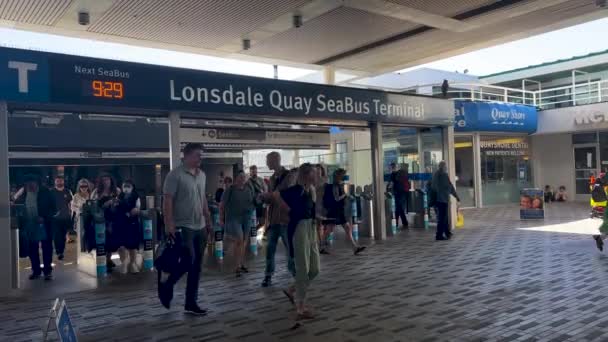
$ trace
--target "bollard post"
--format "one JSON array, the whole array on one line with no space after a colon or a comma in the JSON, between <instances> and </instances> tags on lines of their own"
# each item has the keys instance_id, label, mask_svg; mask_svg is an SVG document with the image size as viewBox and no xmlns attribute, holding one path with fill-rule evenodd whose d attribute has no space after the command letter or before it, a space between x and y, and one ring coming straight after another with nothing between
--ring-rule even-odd
<instances>
[{"instance_id":1,"label":"bollard post","mask_svg":"<svg viewBox=\"0 0 608 342\"><path fill-rule=\"evenodd\" d=\"M153 257L153 220L152 218L155 213L154 209L149 209L144 211L142 216L143 238L143 249L142 258L143 260L142 267L144 271L149 271L153 269L154 260Z\"/></svg>"},{"instance_id":2,"label":"bollard post","mask_svg":"<svg viewBox=\"0 0 608 342\"><path fill-rule=\"evenodd\" d=\"M250 250L253 255L257 256L258 251L257 248L257 218L255 209L253 209L250 214Z\"/></svg>"}]
</instances>

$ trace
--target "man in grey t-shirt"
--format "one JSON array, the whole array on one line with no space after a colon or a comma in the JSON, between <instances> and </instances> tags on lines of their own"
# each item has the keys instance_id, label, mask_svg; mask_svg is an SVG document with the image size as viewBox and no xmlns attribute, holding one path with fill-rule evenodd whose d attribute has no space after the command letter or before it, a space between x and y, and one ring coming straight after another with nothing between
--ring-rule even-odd
<instances>
[{"instance_id":1,"label":"man in grey t-shirt","mask_svg":"<svg viewBox=\"0 0 608 342\"><path fill-rule=\"evenodd\" d=\"M196 315L206 315L207 311L198 307L198 290L204 250L207 243L207 237L211 230L211 221L205 194L205 174L200 170L202 147L198 144L187 144L183 151L183 164L171 171L166 177L163 189L163 213L166 232L182 250L182 256L177 271L172 273L165 283L159 283L159 297L163 306L169 309L173 294L174 286L184 274L188 272L185 307L185 312Z\"/></svg>"}]
</instances>

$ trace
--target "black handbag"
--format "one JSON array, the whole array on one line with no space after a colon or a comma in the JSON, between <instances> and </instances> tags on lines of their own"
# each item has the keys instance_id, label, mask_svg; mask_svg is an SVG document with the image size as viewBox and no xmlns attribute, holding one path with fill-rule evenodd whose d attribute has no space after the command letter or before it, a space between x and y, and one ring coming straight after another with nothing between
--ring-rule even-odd
<instances>
[{"instance_id":1,"label":"black handbag","mask_svg":"<svg viewBox=\"0 0 608 342\"><path fill-rule=\"evenodd\" d=\"M178 271L180 266L180 262L181 254L180 247L179 238L174 239L168 239L162 240L157 248L155 253L156 257L154 261L154 266L158 272L172 273Z\"/></svg>"}]
</instances>

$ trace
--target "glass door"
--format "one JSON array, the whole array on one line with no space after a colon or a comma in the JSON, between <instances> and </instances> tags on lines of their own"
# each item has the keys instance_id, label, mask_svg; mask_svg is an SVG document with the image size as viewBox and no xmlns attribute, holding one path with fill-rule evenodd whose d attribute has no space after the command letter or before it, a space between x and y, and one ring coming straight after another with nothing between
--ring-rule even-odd
<instances>
[{"instance_id":1,"label":"glass door","mask_svg":"<svg viewBox=\"0 0 608 342\"><path fill-rule=\"evenodd\" d=\"M574 149L575 173L575 177L576 195L588 195L590 192L590 186L589 182L592 175L597 175L597 171L598 167L597 162L598 157L597 146L597 144L589 145L575 146Z\"/></svg>"},{"instance_id":2,"label":"glass door","mask_svg":"<svg viewBox=\"0 0 608 342\"><path fill-rule=\"evenodd\" d=\"M461 207L475 207L475 181L474 163L473 140L473 136L455 136L455 157L456 179L456 185L457 191L461 199Z\"/></svg>"}]
</instances>

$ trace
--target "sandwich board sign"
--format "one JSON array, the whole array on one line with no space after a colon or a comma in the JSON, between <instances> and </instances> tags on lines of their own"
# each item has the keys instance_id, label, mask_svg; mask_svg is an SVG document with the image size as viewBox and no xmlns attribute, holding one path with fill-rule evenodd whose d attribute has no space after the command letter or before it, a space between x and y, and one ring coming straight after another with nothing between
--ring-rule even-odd
<instances>
[{"instance_id":1,"label":"sandwich board sign","mask_svg":"<svg viewBox=\"0 0 608 342\"><path fill-rule=\"evenodd\" d=\"M47 323L46 329L44 332L43 341L47 340L48 333L50 329L52 329L51 325L55 324L55 329L57 333L58 339L61 342L78 342L75 330L73 326L65 300L59 302L59 299L57 298L54 303L51 309L48 322Z\"/></svg>"}]
</instances>

